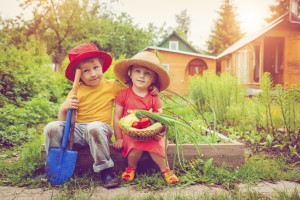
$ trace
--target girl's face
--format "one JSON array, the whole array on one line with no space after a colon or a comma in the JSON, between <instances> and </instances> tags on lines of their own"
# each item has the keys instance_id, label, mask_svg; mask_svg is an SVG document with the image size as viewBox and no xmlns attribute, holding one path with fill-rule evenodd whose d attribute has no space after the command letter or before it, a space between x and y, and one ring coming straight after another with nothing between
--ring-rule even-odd
<instances>
[{"instance_id":1,"label":"girl's face","mask_svg":"<svg viewBox=\"0 0 300 200\"><path fill-rule=\"evenodd\" d=\"M96 87L100 82L102 78L103 73L102 69L102 65L99 60L98 58L93 58L91 59L86 60L88 61L83 62L80 64L81 74L81 78L85 85L93 87Z\"/></svg>"},{"instance_id":2,"label":"girl's face","mask_svg":"<svg viewBox=\"0 0 300 200\"><path fill-rule=\"evenodd\" d=\"M131 68L130 75L130 77L132 81L134 87L141 89L148 90L149 86L153 83L155 82L155 72L147 68L141 66L135 65Z\"/></svg>"}]
</instances>

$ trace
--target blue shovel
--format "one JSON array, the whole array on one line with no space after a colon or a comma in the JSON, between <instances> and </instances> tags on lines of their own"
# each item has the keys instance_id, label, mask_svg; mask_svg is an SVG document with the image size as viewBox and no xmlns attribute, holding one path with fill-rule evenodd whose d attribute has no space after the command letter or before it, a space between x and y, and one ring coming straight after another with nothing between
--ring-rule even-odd
<instances>
[{"instance_id":1,"label":"blue shovel","mask_svg":"<svg viewBox=\"0 0 300 200\"><path fill-rule=\"evenodd\" d=\"M46 169L48 180L54 185L59 185L63 184L69 180L73 175L76 163L77 157L78 152L67 149L67 145L69 140L69 136L71 133L71 137L74 133L74 122L72 119L72 114L74 115L73 120L76 112L70 109L68 111L64 129L63 134L61 147L59 148L50 147L48 153L46 164ZM73 85L73 91L75 95L77 94L78 84L80 77L80 73L81 73L80 69L76 69L75 79Z\"/></svg>"}]
</instances>

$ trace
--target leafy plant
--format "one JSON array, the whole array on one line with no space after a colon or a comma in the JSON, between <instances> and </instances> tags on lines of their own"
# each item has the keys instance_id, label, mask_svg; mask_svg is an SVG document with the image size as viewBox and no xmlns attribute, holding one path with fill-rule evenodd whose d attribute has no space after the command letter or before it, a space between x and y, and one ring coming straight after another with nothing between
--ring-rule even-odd
<instances>
[{"instance_id":1,"label":"leafy plant","mask_svg":"<svg viewBox=\"0 0 300 200\"><path fill-rule=\"evenodd\" d=\"M20 159L12 162L8 163L4 160L0 162L0 174L1 184L8 185L26 186L30 185L33 186L37 184L42 184L33 178L38 170L42 170L43 162L41 162L41 139L35 132L34 136L35 140L29 142L24 145L21 152ZM44 185L48 185L47 180L44 180Z\"/></svg>"},{"instance_id":2,"label":"leafy plant","mask_svg":"<svg viewBox=\"0 0 300 200\"><path fill-rule=\"evenodd\" d=\"M272 90L272 86L273 84L270 73L264 73L262 78L261 85L262 91L259 97L260 102L261 102L264 107L265 111L266 123L267 132L273 134L272 131L273 129L274 131L274 125L272 120L272 116L271 107L273 99Z\"/></svg>"},{"instance_id":3,"label":"leafy plant","mask_svg":"<svg viewBox=\"0 0 300 200\"><path fill-rule=\"evenodd\" d=\"M198 109L202 111L206 111L211 112L212 109L215 113L217 122L221 123L225 121L227 117L226 115L228 107L235 103L241 103L243 100L243 95L241 86L238 84L237 79L225 74L218 76L211 73L204 73L203 76L196 76L190 77L189 86L190 97L195 103Z\"/></svg>"},{"instance_id":4,"label":"leafy plant","mask_svg":"<svg viewBox=\"0 0 300 200\"><path fill-rule=\"evenodd\" d=\"M184 168L182 158L184 158L184 154L183 156L181 152L182 151L181 146L183 144L181 141L181 137L184 136L188 136L193 142L197 151L199 156L201 155L197 140L196 141L194 135L198 135L199 137L199 132L198 132L187 122L183 119L178 116L171 116L159 113L153 113L148 111L142 110L137 110L135 111L137 115L146 116L153 120L158 121L166 126L174 135L176 139L176 151L174 151L174 157L173 168L176 162L175 158L177 157L179 164L184 171ZM200 136L200 139L201 137L203 141L206 139ZM167 139L166 141L166 147L167 145Z\"/></svg>"}]
</instances>

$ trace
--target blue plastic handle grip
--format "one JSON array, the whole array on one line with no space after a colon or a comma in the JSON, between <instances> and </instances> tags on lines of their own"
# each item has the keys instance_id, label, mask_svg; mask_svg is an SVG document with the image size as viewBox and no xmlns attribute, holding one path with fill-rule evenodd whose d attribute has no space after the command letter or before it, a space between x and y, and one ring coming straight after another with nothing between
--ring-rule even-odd
<instances>
[{"instance_id":1,"label":"blue plastic handle grip","mask_svg":"<svg viewBox=\"0 0 300 200\"><path fill-rule=\"evenodd\" d=\"M70 109L69 109L67 114L67 118L66 120L64 129L63 134L62 143L61 147L63 148L67 148L66 147L68 143L69 136L71 124L72 112L74 110Z\"/></svg>"}]
</instances>

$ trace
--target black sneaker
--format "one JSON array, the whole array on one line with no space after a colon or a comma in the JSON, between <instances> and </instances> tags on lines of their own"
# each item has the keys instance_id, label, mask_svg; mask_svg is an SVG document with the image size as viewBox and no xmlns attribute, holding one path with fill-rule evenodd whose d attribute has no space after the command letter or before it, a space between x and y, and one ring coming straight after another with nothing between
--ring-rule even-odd
<instances>
[{"instance_id":1,"label":"black sneaker","mask_svg":"<svg viewBox=\"0 0 300 200\"><path fill-rule=\"evenodd\" d=\"M120 181L116 174L115 173L113 169L114 168L108 168L101 171L101 178L103 183L103 187L108 188L110 188L115 187L120 185Z\"/></svg>"}]
</instances>

